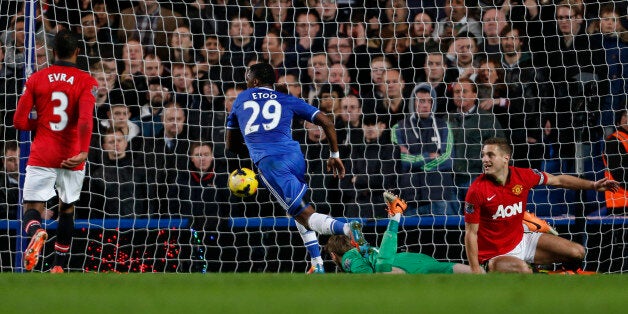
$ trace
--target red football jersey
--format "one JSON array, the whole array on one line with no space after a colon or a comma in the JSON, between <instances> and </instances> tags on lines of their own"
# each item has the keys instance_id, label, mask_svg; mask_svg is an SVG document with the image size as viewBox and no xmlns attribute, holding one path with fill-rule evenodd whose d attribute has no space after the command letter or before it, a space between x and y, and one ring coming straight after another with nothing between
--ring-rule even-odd
<instances>
[{"instance_id":1,"label":"red football jersey","mask_svg":"<svg viewBox=\"0 0 628 314\"><path fill-rule=\"evenodd\" d=\"M93 115L95 103L94 93L98 85L97 81L86 72L74 67L72 63L60 62L47 68L34 73L26 82L23 93L19 100L14 117L14 124L17 129L37 131L32 144L28 165L55 168L61 168L62 161L83 152L88 152L93 125ZM30 119L29 115L34 108L36 112L36 119ZM83 170L84 164L82 164L72 170Z\"/></svg>"},{"instance_id":2,"label":"red football jersey","mask_svg":"<svg viewBox=\"0 0 628 314\"><path fill-rule=\"evenodd\" d=\"M523 213L526 209L529 190L537 185L546 184L547 180L545 173L530 168L519 168L510 166L507 183L503 186L497 184L487 176L482 173L471 185L465 199L465 222L479 224L478 233L478 258L481 264L489 259L509 252L519 244L523 236Z\"/></svg>"}]
</instances>

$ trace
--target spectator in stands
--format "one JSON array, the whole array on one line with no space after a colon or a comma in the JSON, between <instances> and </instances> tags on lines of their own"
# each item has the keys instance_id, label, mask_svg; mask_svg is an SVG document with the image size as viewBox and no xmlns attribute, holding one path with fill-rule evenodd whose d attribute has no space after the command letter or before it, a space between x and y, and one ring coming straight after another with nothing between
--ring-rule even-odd
<instances>
[{"instance_id":1,"label":"spectator in stands","mask_svg":"<svg viewBox=\"0 0 628 314\"><path fill-rule=\"evenodd\" d=\"M163 128L161 131L155 134L152 140L146 139L144 150L147 164L156 165L154 169L150 170L157 172L153 174L149 173L149 176L154 175L155 181L149 184L154 184L151 188L151 193L155 193L162 199L155 199L151 206L160 208L157 211L162 214L172 213L176 213L177 208L168 208L168 203L166 197L169 189L173 188L171 185L176 182L177 175L178 173L176 169L186 169L188 161L189 140L187 118L185 111L180 105L175 102L171 102L166 104L160 115Z\"/></svg>"},{"instance_id":2,"label":"spectator in stands","mask_svg":"<svg viewBox=\"0 0 628 314\"><path fill-rule=\"evenodd\" d=\"M229 25L228 24L229 17L240 10L241 6L236 2L228 0L213 0L209 1L205 0L195 0L190 2L186 2L186 6L178 11L190 19L190 26L193 34L200 34L204 35L211 34L215 34L222 37L227 37ZM178 3L174 3L173 7Z\"/></svg>"},{"instance_id":3,"label":"spectator in stands","mask_svg":"<svg viewBox=\"0 0 628 314\"><path fill-rule=\"evenodd\" d=\"M302 89L303 97L308 103L312 104L314 99L319 93L322 86L328 83L329 75L329 70L330 62L327 54L323 52L319 52L312 55L308 61L307 72L307 80L308 84Z\"/></svg>"},{"instance_id":4,"label":"spectator in stands","mask_svg":"<svg viewBox=\"0 0 628 314\"><path fill-rule=\"evenodd\" d=\"M446 67L444 55L440 52L429 52L426 57L425 62L422 66L419 80L428 83L432 86L432 90L436 93L436 101L434 113L438 116L443 117L448 114L456 111L455 105L447 99L446 95L447 91L447 84L445 84L445 75Z\"/></svg>"},{"instance_id":5,"label":"spectator in stands","mask_svg":"<svg viewBox=\"0 0 628 314\"><path fill-rule=\"evenodd\" d=\"M322 36L325 38L329 38L338 35L339 22L344 22L347 18L342 12L338 10L338 5L336 1L328 0L311 0L306 2L309 6L314 8L320 17L321 21L322 29Z\"/></svg>"},{"instance_id":6,"label":"spectator in stands","mask_svg":"<svg viewBox=\"0 0 628 314\"><path fill-rule=\"evenodd\" d=\"M504 72L500 65L500 62L492 58L490 59L482 59L478 64L476 81L478 93L477 94L479 102L479 108L489 112L493 112L497 119L503 127L508 128L509 117L507 115L509 102L506 85L504 81Z\"/></svg>"},{"instance_id":7,"label":"spectator in stands","mask_svg":"<svg viewBox=\"0 0 628 314\"><path fill-rule=\"evenodd\" d=\"M480 24L473 16L474 15L472 7L466 5L465 0L446 0L444 10L445 16L437 22L434 31L433 37L442 42L440 43L449 41L458 36L459 34L467 32L472 34L476 38L481 38L482 34L482 28Z\"/></svg>"},{"instance_id":8,"label":"spectator in stands","mask_svg":"<svg viewBox=\"0 0 628 314\"><path fill-rule=\"evenodd\" d=\"M226 112L228 113L230 112L232 107L235 100L239 94L241 92L246 89L243 85L236 84L238 85L233 85L227 88L224 93L224 103Z\"/></svg>"},{"instance_id":9,"label":"spectator in stands","mask_svg":"<svg viewBox=\"0 0 628 314\"><path fill-rule=\"evenodd\" d=\"M377 87L383 96L381 100L378 100L376 107L376 113L385 115L389 120L389 125L394 125L399 121L405 118L405 114L409 112L410 105L408 102L405 91L405 82L399 70L395 69L390 69L385 72L383 83Z\"/></svg>"},{"instance_id":10,"label":"spectator in stands","mask_svg":"<svg viewBox=\"0 0 628 314\"><path fill-rule=\"evenodd\" d=\"M92 9L95 15L96 19L97 38L103 43L109 43L118 44L118 37L116 31L120 28L119 14L114 14L112 9L105 5L105 0L92 0Z\"/></svg>"},{"instance_id":11,"label":"spectator in stands","mask_svg":"<svg viewBox=\"0 0 628 314\"><path fill-rule=\"evenodd\" d=\"M283 85L287 86L287 87L289 94L298 98L302 98L302 86L299 82L298 80L298 76L294 74L284 74L286 75L279 76L277 80L277 84L279 85Z\"/></svg>"},{"instance_id":12,"label":"spectator in stands","mask_svg":"<svg viewBox=\"0 0 628 314\"><path fill-rule=\"evenodd\" d=\"M363 100L352 94L349 94L342 98L340 102L341 110L339 117L336 121L335 127L337 131L337 135L339 144L343 145L362 143L362 135L357 133L361 132L363 114L362 109L362 102Z\"/></svg>"},{"instance_id":13,"label":"spectator in stands","mask_svg":"<svg viewBox=\"0 0 628 314\"><path fill-rule=\"evenodd\" d=\"M541 168L540 161L543 157L543 138L540 115L543 102L547 99L547 88L540 88L546 84L546 77L543 69L533 67L531 52L525 50L524 42L519 29L505 26L500 36L503 55L501 60L501 64L504 71L504 81L507 87L508 101L493 102L493 105L503 106L508 113L506 119L500 120L501 125L510 132L509 137L513 147L514 166L524 167Z\"/></svg>"},{"instance_id":14,"label":"spectator in stands","mask_svg":"<svg viewBox=\"0 0 628 314\"><path fill-rule=\"evenodd\" d=\"M185 216L193 215L191 227L197 230L204 230L213 231L218 230L219 218L229 216L228 210L224 210L220 213L220 207L228 208L229 194L226 190L228 175L227 170L220 166L214 156L213 145L209 142L191 142L188 157L188 168L179 169L179 173L176 183L169 191L170 208L178 209L177 214Z\"/></svg>"},{"instance_id":15,"label":"spectator in stands","mask_svg":"<svg viewBox=\"0 0 628 314\"><path fill-rule=\"evenodd\" d=\"M558 155L566 168L562 171L573 171L575 167L575 161L576 143L602 140L602 135L599 118L599 107L604 101L601 97L609 94L607 83L608 69L604 62L605 58L601 43L600 34L590 35L586 34L586 27L581 8L566 0L559 3L556 8L555 23L557 31L555 35L547 37L544 49L547 53L549 75L552 85L554 104L547 109L547 120L556 134L558 145ZM590 112L584 113L590 108Z\"/></svg>"},{"instance_id":16,"label":"spectator in stands","mask_svg":"<svg viewBox=\"0 0 628 314\"><path fill-rule=\"evenodd\" d=\"M123 68L119 77L120 86L124 94L124 103L127 104L135 115L137 111L137 106L143 104L144 95L147 90L147 81L144 75L144 52L143 47L137 39L131 39L123 45L121 55Z\"/></svg>"},{"instance_id":17,"label":"spectator in stands","mask_svg":"<svg viewBox=\"0 0 628 314\"><path fill-rule=\"evenodd\" d=\"M95 106L96 114L96 118L101 119L106 119L106 113L108 109L108 105L113 102L122 102L123 100L120 93L116 93L116 90L119 90L119 86L116 75L105 70L103 64L95 64L92 68L91 75L95 78L98 83L98 87L96 91L96 101Z\"/></svg>"},{"instance_id":18,"label":"spectator in stands","mask_svg":"<svg viewBox=\"0 0 628 314\"><path fill-rule=\"evenodd\" d=\"M332 37L326 37L326 51L330 60L330 63L334 64L339 63L345 66L349 66L350 65L349 61L353 58L353 46L351 38L343 34L339 34Z\"/></svg>"},{"instance_id":19,"label":"spectator in stands","mask_svg":"<svg viewBox=\"0 0 628 314\"><path fill-rule=\"evenodd\" d=\"M81 45L81 52L80 54L81 58L87 58L83 61L88 65L91 65L103 58L110 58L114 57L114 48L112 42L104 40L98 37L98 30L96 26L96 15L92 12L85 12L81 18L80 25L76 27L76 32L81 36L83 45Z\"/></svg>"},{"instance_id":20,"label":"spectator in stands","mask_svg":"<svg viewBox=\"0 0 628 314\"><path fill-rule=\"evenodd\" d=\"M0 172L0 219L17 219L18 206L19 202L19 149L18 142L12 140L3 142L2 168Z\"/></svg>"},{"instance_id":21,"label":"spectator in stands","mask_svg":"<svg viewBox=\"0 0 628 314\"><path fill-rule=\"evenodd\" d=\"M375 218L384 216L380 208L386 204L381 193L397 187L395 161L393 157L393 146L391 142L390 130L383 121L379 121L375 114L364 115L361 130L355 134L360 137L351 146L350 158L345 161L347 176L341 180L341 187L343 191L343 202L346 208L343 216L348 217ZM353 96L347 97L358 99Z\"/></svg>"},{"instance_id":22,"label":"spectator in stands","mask_svg":"<svg viewBox=\"0 0 628 314\"><path fill-rule=\"evenodd\" d=\"M35 64L35 72L48 67L51 63L53 52L46 44L44 40L40 39L36 39L35 44L35 51L36 55Z\"/></svg>"},{"instance_id":23,"label":"spectator in stands","mask_svg":"<svg viewBox=\"0 0 628 314\"><path fill-rule=\"evenodd\" d=\"M170 33L168 45L169 49L170 62L177 63L187 63L191 64L195 63L195 52L192 34L187 26L179 26L171 33Z\"/></svg>"},{"instance_id":24,"label":"spectator in stands","mask_svg":"<svg viewBox=\"0 0 628 314\"><path fill-rule=\"evenodd\" d=\"M406 79L412 79L407 82L412 82L416 83L420 82L423 77L421 70L424 66L426 57L428 53L438 51L439 49L439 45L432 36L434 29L433 17L426 12L420 10L414 17L410 25L410 50L412 53L412 61L410 69L415 72L411 78L406 77Z\"/></svg>"},{"instance_id":25,"label":"spectator in stands","mask_svg":"<svg viewBox=\"0 0 628 314\"><path fill-rule=\"evenodd\" d=\"M483 47L479 50L485 53L489 58L497 58L501 56L500 45L500 35L505 26L509 24L506 19L506 16L503 11L497 7L490 7L482 12L482 23L481 23L484 41L483 42Z\"/></svg>"},{"instance_id":26,"label":"spectator in stands","mask_svg":"<svg viewBox=\"0 0 628 314\"><path fill-rule=\"evenodd\" d=\"M449 214L458 214L459 207L454 189L452 169L453 164L452 157L454 138L446 120L435 116L434 111L436 100L436 94L429 83L421 83L415 87L410 97L411 108L410 114L392 128L392 142L395 146L401 161L401 170L399 187L402 191L403 198L410 202L412 209L408 209L406 215L421 215L432 214L436 215Z\"/></svg>"},{"instance_id":27,"label":"spectator in stands","mask_svg":"<svg viewBox=\"0 0 628 314\"><path fill-rule=\"evenodd\" d=\"M208 35L205 37L203 49L198 49L197 61L194 66L195 66L194 72L196 73L196 77L200 80L207 79L214 81L233 82L234 79L231 67L228 64L228 60L222 58L225 54L225 49L217 35ZM220 86L222 91L223 86Z\"/></svg>"},{"instance_id":28,"label":"spectator in stands","mask_svg":"<svg viewBox=\"0 0 628 314\"><path fill-rule=\"evenodd\" d=\"M478 45L475 37L469 33L461 33L454 38L448 51L449 66L445 78L447 82L453 82L459 79L464 78L469 79L474 82L477 75L474 62L476 53L478 52Z\"/></svg>"},{"instance_id":29,"label":"spectator in stands","mask_svg":"<svg viewBox=\"0 0 628 314\"><path fill-rule=\"evenodd\" d=\"M329 84L336 84L341 86L345 95L352 95L359 96L359 89L352 81L351 77L347 68L343 64L339 63L333 63L329 70Z\"/></svg>"},{"instance_id":30,"label":"spectator in stands","mask_svg":"<svg viewBox=\"0 0 628 314\"><path fill-rule=\"evenodd\" d=\"M5 61L5 51L6 47L3 41L1 39L0 42L0 79L3 79L7 77L7 69L4 59Z\"/></svg>"},{"instance_id":31,"label":"spectator in stands","mask_svg":"<svg viewBox=\"0 0 628 314\"><path fill-rule=\"evenodd\" d=\"M354 82L361 82L370 83L371 79L370 71L371 53L369 52L368 41L365 22L360 16L356 15L350 21L346 21L340 24L339 29L339 36L345 35L350 38L352 49L351 58L348 60L346 65Z\"/></svg>"},{"instance_id":32,"label":"spectator in stands","mask_svg":"<svg viewBox=\"0 0 628 314\"><path fill-rule=\"evenodd\" d=\"M232 15L229 19L229 36L230 40L223 58L229 60L230 64L233 68L234 75L233 80L237 83L241 83L245 81L244 78L245 66L252 60L256 59L256 39L254 35L254 31L251 13L249 10L242 10L238 13Z\"/></svg>"},{"instance_id":33,"label":"spectator in stands","mask_svg":"<svg viewBox=\"0 0 628 314\"><path fill-rule=\"evenodd\" d=\"M174 63L171 68L172 80L172 89L175 101L188 110L199 110L201 101L200 92L197 90L191 66L185 63Z\"/></svg>"},{"instance_id":34,"label":"spectator in stands","mask_svg":"<svg viewBox=\"0 0 628 314\"><path fill-rule=\"evenodd\" d=\"M274 30L270 30L264 37L261 48L261 60L269 63L274 67L277 74L279 76L290 73L298 75L300 70L297 63L297 56L292 53L288 53L286 50L288 46L287 41L281 37L278 31Z\"/></svg>"},{"instance_id":35,"label":"spectator in stands","mask_svg":"<svg viewBox=\"0 0 628 314\"><path fill-rule=\"evenodd\" d=\"M457 108L457 113L450 114L449 121L454 139L453 164L455 183L458 188L458 198L463 201L467 189L475 178L483 172L482 162L478 158L480 155L483 141L492 137L504 137L504 132L501 126L493 114L478 107L477 85L470 80L463 78L452 84L452 89L453 101Z\"/></svg>"},{"instance_id":36,"label":"spectator in stands","mask_svg":"<svg viewBox=\"0 0 628 314\"><path fill-rule=\"evenodd\" d=\"M420 52L425 53L438 50L440 48L432 35L434 30L434 25L435 25L433 17L425 11L421 11L416 13L410 26L411 43L412 51L416 53ZM416 63L421 67L423 63Z\"/></svg>"},{"instance_id":37,"label":"spectator in stands","mask_svg":"<svg viewBox=\"0 0 628 314\"><path fill-rule=\"evenodd\" d=\"M320 18L316 11L308 10L306 11L299 11L296 16L295 32L293 45L295 47L290 51L295 51L299 57L298 63L300 68L306 68L309 63L307 56L309 54L313 54L313 56L320 52L325 52L325 45L323 37L321 35L322 32Z\"/></svg>"},{"instance_id":38,"label":"spectator in stands","mask_svg":"<svg viewBox=\"0 0 628 314\"><path fill-rule=\"evenodd\" d=\"M23 78L24 73L23 73L25 61L25 22L23 16L17 16L11 26L7 31L3 39L5 44L4 63L7 68L7 74L19 78Z\"/></svg>"},{"instance_id":39,"label":"spectator in stands","mask_svg":"<svg viewBox=\"0 0 628 314\"><path fill-rule=\"evenodd\" d=\"M224 151L224 146L217 146L219 142L224 142L224 126L226 113L224 107L224 102L217 83L207 80L203 80L200 84L202 94L201 99L201 104L199 110L188 110L188 123L190 127L190 139L210 141L214 142L214 146L217 150L216 155L221 158Z\"/></svg>"},{"instance_id":40,"label":"spectator in stands","mask_svg":"<svg viewBox=\"0 0 628 314\"><path fill-rule=\"evenodd\" d=\"M144 57L144 63L143 61L144 68L143 72L148 84L152 79L165 77L167 75L166 71L166 67L162 61L160 57L154 54L146 54Z\"/></svg>"},{"instance_id":41,"label":"spectator in stands","mask_svg":"<svg viewBox=\"0 0 628 314\"><path fill-rule=\"evenodd\" d=\"M362 98L368 99L381 100L384 95L382 92L384 81L384 76L387 70L392 69L392 64L386 55L376 55L371 57L370 67L369 65L370 72L367 78L359 78L362 80L357 82L360 86L360 91ZM374 108L363 107L366 113L374 113Z\"/></svg>"},{"instance_id":42,"label":"spectator in stands","mask_svg":"<svg viewBox=\"0 0 628 314\"><path fill-rule=\"evenodd\" d=\"M415 73L412 64L414 58L414 54L410 49L411 42L410 31L408 23L398 23L400 24L389 25L382 30L382 52L389 56L394 68L400 69L405 81L413 82Z\"/></svg>"},{"instance_id":43,"label":"spectator in stands","mask_svg":"<svg viewBox=\"0 0 628 314\"><path fill-rule=\"evenodd\" d=\"M137 161L127 149L128 143L122 130L111 129L105 133L102 139L102 164L90 163L89 187L91 196L90 201L90 208L103 210L105 215L117 217L132 216L138 216L147 214L147 194L146 185L147 179L144 164Z\"/></svg>"},{"instance_id":44,"label":"spectator in stands","mask_svg":"<svg viewBox=\"0 0 628 314\"><path fill-rule=\"evenodd\" d=\"M616 192L609 191L605 191L606 206L609 214L618 215L628 215L628 110L624 109L616 112L616 122L617 130L606 138L605 147L604 164L607 168L604 176L610 180L616 180L619 184L619 188Z\"/></svg>"},{"instance_id":45,"label":"spectator in stands","mask_svg":"<svg viewBox=\"0 0 628 314\"><path fill-rule=\"evenodd\" d=\"M255 21L256 28L255 32L256 36L262 36L272 31L281 35L278 37L292 36L294 33L294 26L295 8L292 0L265 0L265 5L259 5L255 12Z\"/></svg>"},{"instance_id":46,"label":"spectator in stands","mask_svg":"<svg viewBox=\"0 0 628 314\"><path fill-rule=\"evenodd\" d=\"M319 93L314 101L313 105L323 112L329 114L330 118L334 121L339 117L342 110L340 103L341 99L345 96L343 91L340 85L332 84L325 84L320 87Z\"/></svg>"},{"instance_id":47,"label":"spectator in stands","mask_svg":"<svg viewBox=\"0 0 628 314\"><path fill-rule=\"evenodd\" d=\"M105 131L112 129L116 131L121 131L124 135L127 143L132 143L135 138L139 136L141 137L141 130L138 125L130 121L130 112L128 108L125 104L117 103L113 103L108 106L110 108L107 112L107 119L101 120L100 125L101 129ZM100 132L104 134L106 132Z\"/></svg>"},{"instance_id":48,"label":"spectator in stands","mask_svg":"<svg viewBox=\"0 0 628 314\"><path fill-rule=\"evenodd\" d=\"M627 16L621 16L620 7L610 3L600 6L600 13L599 30L603 36L602 45L606 54L606 63L608 66L608 77L610 81L611 100L609 106L603 107L602 118L602 124L606 126L610 125L609 121L612 119L613 113L621 109L623 102L626 101L626 91L628 88L628 31L621 23L622 19L626 22ZM628 24L624 22L624 25Z\"/></svg>"},{"instance_id":49,"label":"spectator in stands","mask_svg":"<svg viewBox=\"0 0 628 314\"><path fill-rule=\"evenodd\" d=\"M146 53L154 53L160 56L162 60L169 60L168 51L168 38L167 34L175 30L177 26L177 19L181 17L179 14L161 6L158 0L141 0L133 7L125 9L120 12L120 27L118 31L118 42L127 42L132 38L137 39L140 45L144 47Z\"/></svg>"},{"instance_id":50,"label":"spectator in stands","mask_svg":"<svg viewBox=\"0 0 628 314\"><path fill-rule=\"evenodd\" d=\"M134 121L137 124L142 128L142 136L147 137L153 137L162 130L163 126L161 123L161 117L160 115L165 105L171 102L173 97L168 86L164 84L164 79L155 78L148 82L148 92L145 94L148 99L148 103L144 105L140 108L140 112L139 119Z\"/></svg>"},{"instance_id":51,"label":"spectator in stands","mask_svg":"<svg viewBox=\"0 0 628 314\"><path fill-rule=\"evenodd\" d=\"M143 74L144 68L143 60L144 56L144 52L142 44L137 39L131 39L123 45L121 53L121 60L123 65L123 69L121 75L121 81L134 80L135 76L139 76Z\"/></svg>"}]
</instances>

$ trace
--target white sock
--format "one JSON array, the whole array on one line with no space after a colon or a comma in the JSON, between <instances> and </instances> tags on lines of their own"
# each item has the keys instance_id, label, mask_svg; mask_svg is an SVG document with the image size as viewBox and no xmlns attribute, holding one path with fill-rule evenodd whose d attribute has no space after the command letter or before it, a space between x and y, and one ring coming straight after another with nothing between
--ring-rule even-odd
<instances>
[{"instance_id":1,"label":"white sock","mask_svg":"<svg viewBox=\"0 0 628 314\"><path fill-rule=\"evenodd\" d=\"M325 214L313 213L308 220L308 224L312 230L320 234L328 235L337 234L348 234L345 230L349 229L348 228L347 224L340 222Z\"/></svg>"}]
</instances>

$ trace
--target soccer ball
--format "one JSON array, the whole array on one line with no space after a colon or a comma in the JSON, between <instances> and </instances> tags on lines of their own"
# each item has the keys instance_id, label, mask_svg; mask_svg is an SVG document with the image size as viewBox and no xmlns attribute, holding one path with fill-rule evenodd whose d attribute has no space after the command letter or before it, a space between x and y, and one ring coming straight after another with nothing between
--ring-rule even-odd
<instances>
[{"instance_id":1,"label":"soccer ball","mask_svg":"<svg viewBox=\"0 0 628 314\"><path fill-rule=\"evenodd\" d=\"M228 182L229 188L234 195L238 197L247 197L255 194L258 187L258 181L255 174L251 169L247 168L241 168L235 170L230 174Z\"/></svg>"}]
</instances>

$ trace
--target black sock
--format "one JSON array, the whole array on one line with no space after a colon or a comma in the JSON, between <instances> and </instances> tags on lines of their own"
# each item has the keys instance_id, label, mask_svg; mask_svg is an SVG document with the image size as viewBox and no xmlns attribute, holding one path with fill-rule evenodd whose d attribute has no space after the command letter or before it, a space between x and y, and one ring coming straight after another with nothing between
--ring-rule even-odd
<instances>
[{"instance_id":1,"label":"black sock","mask_svg":"<svg viewBox=\"0 0 628 314\"><path fill-rule=\"evenodd\" d=\"M23 228L28 235L30 237L34 236L37 230L41 228L41 215L38 210L33 209L29 209L24 212L22 218Z\"/></svg>"},{"instance_id":2,"label":"black sock","mask_svg":"<svg viewBox=\"0 0 628 314\"><path fill-rule=\"evenodd\" d=\"M72 238L73 231L74 227L73 213L59 213L58 221L57 236L56 242L62 246L69 248Z\"/></svg>"},{"instance_id":3,"label":"black sock","mask_svg":"<svg viewBox=\"0 0 628 314\"><path fill-rule=\"evenodd\" d=\"M67 252L65 253L59 251L55 251L54 267L55 266L60 266L65 267L67 260L68 255L70 255Z\"/></svg>"}]
</instances>

